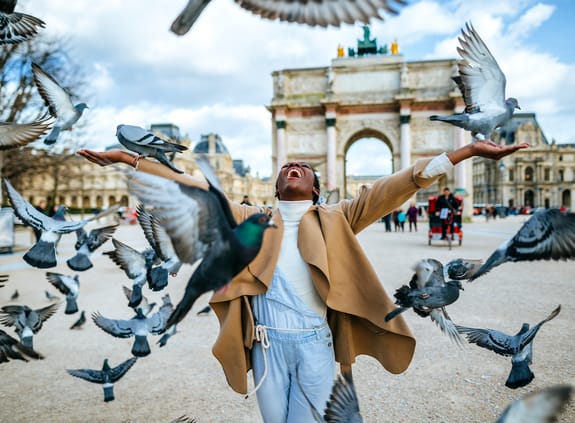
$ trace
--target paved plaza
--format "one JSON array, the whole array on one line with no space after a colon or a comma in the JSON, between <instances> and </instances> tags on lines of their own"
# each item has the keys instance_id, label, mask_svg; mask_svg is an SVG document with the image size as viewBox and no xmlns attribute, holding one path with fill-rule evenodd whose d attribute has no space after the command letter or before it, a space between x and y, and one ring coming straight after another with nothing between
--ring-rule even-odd
<instances>
[{"instance_id":1,"label":"paved plaza","mask_svg":"<svg viewBox=\"0 0 575 423\"><path fill-rule=\"evenodd\" d=\"M575 384L575 285L573 281L575 262L527 262L504 264L473 283L465 283L460 299L447 308L455 323L467 326L498 329L515 334L523 322L536 323L543 319L560 303L563 307L558 317L543 326L534 342L533 371L536 379L527 387L511 390L503 386L511 367L511 360L472 345L459 349L428 319L422 319L410 311L403 314L418 342L412 365L402 375L391 375L370 357L360 356L353 369L362 413L366 422L493 422L510 401L536 389L559 383ZM105 404L101 387L67 375L65 369L88 368L101 369L103 358L109 358L113 366L129 358L133 339L114 338L96 327L90 318L81 331L68 330L79 315L64 315L64 302L34 338L34 347L47 358L26 363L18 361L0 365L0 422L168 422L185 413L201 422L260 422L256 398L245 399L229 388L217 361L211 354L211 347L218 331L215 315L196 316L195 312L206 305L210 297L207 293L199 299L190 314L178 327L179 332L162 349L155 344L159 337L149 336L152 354L139 360L115 387L116 400ZM486 259L495 248L517 231L528 216L515 216L487 222L481 217L463 227L463 243L450 251L442 240L427 246L427 222L419 222L419 232L385 232L384 223L375 223L358 236L389 295L410 279L415 261L430 257L445 262L457 257ZM96 311L109 318L126 319L133 317L120 286L131 284L122 271L101 252L112 248L110 242L93 256L94 268L80 274L79 308L89 315ZM5 287L0 289L0 305L24 304L36 309L48 305L45 290L64 298L46 281L45 270L30 268L21 258L33 239L30 230L21 228L16 234L16 245L13 254L0 254L0 272L11 276ZM142 250L146 244L139 226L122 225L115 234L118 239ZM73 254L74 235L66 235L59 244L59 265L51 271L74 275L64 262ZM178 302L193 268L186 265L167 288L174 303ZM565 423L575 421L575 407L572 402L560 420ZM153 293L145 288L144 295L161 304L162 291ZM20 297L12 302L10 297L17 288ZM12 334L12 328L2 328Z\"/></svg>"}]
</instances>

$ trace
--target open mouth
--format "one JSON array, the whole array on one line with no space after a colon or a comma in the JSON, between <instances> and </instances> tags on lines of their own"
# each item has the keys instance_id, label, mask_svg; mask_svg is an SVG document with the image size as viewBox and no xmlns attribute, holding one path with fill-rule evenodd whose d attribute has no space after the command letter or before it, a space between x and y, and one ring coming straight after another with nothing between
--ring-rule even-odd
<instances>
[{"instance_id":1,"label":"open mouth","mask_svg":"<svg viewBox=\"0 0 575 423\"><path fill-rule=\"evenodd\" d=\"M300 170L297 168L291 168L288 172L287 177L290 178L300 178L303 176L301 170Z\"/></svg>"}]
</instances>

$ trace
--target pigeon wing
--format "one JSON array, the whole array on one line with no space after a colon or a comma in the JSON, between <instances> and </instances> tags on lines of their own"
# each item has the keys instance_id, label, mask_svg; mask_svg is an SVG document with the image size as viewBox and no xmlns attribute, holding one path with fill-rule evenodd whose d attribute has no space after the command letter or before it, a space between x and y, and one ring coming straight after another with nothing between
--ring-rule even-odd
<instances>
[{"instance_id":1,"label":"pigeon wing","mask_svg":"<svg viewBox=\"0 0 575 423\"><path fill-rule=\"evenodd\" d=\"M7 195L11 205L12 205L15 214L20 220L36 229L43 230L47 230L54 227L56 221L39 211L21 196L14 188L6 178L4 178L4 183Z\"/></svg>"},{"instance_id":2,"label":"pigeon wing","mask_svg":"<svg viewBox=\"0 0 575 423\"><path fill-rule=\"evenodd\" d=\"M24 345L14 338L2 330L0 330L0 363L9 361L9 359L18 359L28 361L27 357L38 359L42 359L44 357L31 348Z\"/></svg>"},{"instance_id":3,"label":"pigeon wing","mask_svg":"<svg viewBox=\"0 0 575 423\"><path fill-rule=\"evenodd\" d=\"M37 333L41 329L44 322L54 315L58 308L60 304L58 303L54 303L46 307L40 309L32 310L29 314L27 318L27 323L33 332L33 333Z\"/></svg>"},{"instance_id":4,"label":"pigeon wing","mask_svg":"<svg viewBox=\"0 0 575 423\"><path fill-rule=\"evenodd\" d=\"M231 228L235 228L237 225L230 208L228 200L225 196L220 182L213 168L209 162L206 156L199 156L196 161L202 173L208 182L210 187L210 191L214 193L220 204L223 212Z\"/></svg>"},{"instance_id":5,"label":"pigeon wing","mask_svg":"<svg viewBox=\"0 0 575 423\"><path fill-rule=\"evenodd\" d=\"M46 276L49 282L60 291L63 295L68 295L77 293L78 289L78 285L75 279L69 276L57 273L51 272L46 272Z\"/></svg>"},{"instance_id":6,"label":"pigeon wing","mask_svg":"<svg viewBox=\"0 0 575 423\"><path fill-rule=\"evenodd\" d=\"M522 334L520 341L520 348L521 350L527 345L531 343L539 330L543 324L553 319L558 315L561 310L561 305L556 308L543 320L529 328L530 329Z\"/></svg>"},{"instance_id":7,"label":"pigeon wing","mask_svg":"<svg viewBox=\"0 0 575 423\"><path fill-rule=\"evenodd\" d=\"M497 330L472 328L456 325L457 330L460 334L464 334L470 343L474 343L481 347L485 348L503 356L508 356L513 355L512 349L514 348L513 337Z\"/></svg>"},{"instance_id":8,"label":"pigeon wing","mask_svg":"<svg viewBox=\"0 0 575 423\"><path fill-rule=\"evenodd\" d=\"M555 385L530 393L519 399L513 402L507 407L499 418L495 423L511 423L516 422L531 423L550 422L557 421L558 416L571 397L573 387L568 385Z\"/></svg>"},{"instance_id":9,"label":"pigeon wing","mask_svg":"<svg viewBox=\"0 0 575 423\"><path fill-rule=\"evenodd\" d=\"M324 417L326 422L331 423L361 423L363 420L359 408L359 404L352 378L350 373L344 373L343 376L339 375L334 385L329 399L326 408Z\"/></svg>"},{"instance_id":10,"label":"pigeon wing","mask_svg":"<svg viewBox=\"0 0 575 423\"><path fill-rule=\"evenodd\" d=\"M447 313L444 307L440 308L431 310L429 314L432 321L436 323L442 332L443 333L449 336L449 337L453 342L461 347L463 345L463 341L458 331L456 326L451 319Z\"/></svg>"},{"instance_id":11,"label":"pigeon wing","mask_svg":"<svg viewBox=\"0 0 575 423\"><path fill-rule=\"evenodd\" d=\"M71 375L93 383L97 383L101 384L105 382L104 372L100 370L90 369L67 369L66 371Z\"/></svg>"},{"instance_id":12,"label":"pigeon wing","mask_svg":"<svg viewBox=\"0 0 575 423\"><path fill-rule=\"evenodd\" d=\"M134 279L146 272L146 264L144 255L133 248L114 238L112 238L112 242L115 248L115 250L106 253L126 274L130 279Z\"/></svg>"},{"instance_id":13,"label":"pigeon wing","mask_svg":"<svg viewBox=\"0 0 575 423\"><path fill-rule=\"evenodd\" d=\"M45 28L45 22L33 16L21 13L3 12L2 18L3 22L0 28L0 44L16 44L29 39L37 34L38 30L38 27ZM16 0L10 3L16 4Z\"/></svg>"},{"instance_id":14,"label":"pigeon wing","mask_svg":"<svg viewBox=\"0 0 575 423\"><path fill-rule=\"evenodd\" d=\"M128 338L134 335L134 333L131 320L115 320L106 318L102 316L99 312L92 313L92 319L96 325L109 334L121 338Z\"/></svg>"},{"instance_id":15,"label":"pigeon wing","mask_svg":"<svg viewBox=\"0 0 575 423\"><path fill-rule=\"evenodd\" d=\"M90 252L94 251L102 245L109 239L110 239L116 230L119 224L114 224L116 225L112 225L94 229L91 230L87 240L88 248Z\"/></svg>"},{"instance_id":16,"label":"pigeon wing","mask_svg":"<svg viewBox=\"0 0 575 423\"><path fill-rule=\"evenodd\" d=\"M46 118L45 120L37 121L30 123L17 124L7 123L0 123L0 150L5 150L26 145L36 140L50 129L53 122Z\"/></svg>"},{"instance_id":17,"label":"pigeon wing","mask_svg":"<svg viewBox=\"0 0 575 423\"><path fill-rule=\"evenodd\" d=\"M127 360L121 363L117 366L111 369L110 369L109 373L110 381L113 383L117 381L123 377L127 372L137 361L137 357L132 357Z\"/></svg>"},{"instance_id":18,"label":"pigeon wing","mask_svg":"<svg viewBox=\"0 0 575 423\"><path fill-rule=\"evenodd\" d=\"M144 233L144 235L149 244L154 250L159 257L163 259L159 253L155 241L153 234L152 220L152 216L145 208L144 203L139 203L136 208L136 217Z\"/></svg>"},{"instance_id":19,"label":"pigeon wing","mask_svg":"<svg viewBox=\"0 0 575 423\"><path fill-rule=\"evenodd\" d=\"M29 307L25 306L15 305L5 305L0 310L0 323L6 326L10 327L15 325L18 320L19 316L25 312Z\"/></svg>"},{"instance_id":20,"label":"pigeon wing","mask_svg":"<svg viewBox=\"0 0 575 423\"><path fill-rule=\"evenodd\" d=\"M153 217L152 220L152 233L154 241L157 247L157 253L160 258L165 261L177 256L169 236L166 231L161 225L157 218Z\"/></svg>"},{"instance_id":21,"label":"pigeon wing","mask_svg":"<svg viewBox=\"0 0 575 423\"><path fill-rule=\"evenodd\" d=\"M151 317L147 319L148 331L153 334L160 334L165 328L168 320L173 311L173 307L172 304L166 304L159 308L158 312L154 313Z\"/></svg>"},{"instance_id":22,"label":"pigeon wing","mask_svg":"<svg viewBox=\"0 0 575 423\"><path fill-rule=\"evenodd\" d=\"M66 121L76 114L76 111L69 95L52 76L47 73L36 63L32 63L32 69L36 85L41 96L48 107L51 115L60 119Z\"/></svg>"}]
</instances>

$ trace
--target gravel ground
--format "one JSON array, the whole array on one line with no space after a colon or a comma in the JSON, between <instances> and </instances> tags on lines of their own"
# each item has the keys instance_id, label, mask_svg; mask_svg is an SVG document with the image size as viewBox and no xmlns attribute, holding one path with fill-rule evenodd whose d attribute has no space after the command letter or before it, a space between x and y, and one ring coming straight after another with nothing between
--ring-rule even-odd
<instances>
[{"instance_id":1,"label":"gravel ground","mask_svg":"<svg viewBox=\"0 0 575 423\"><path fill-rule=\"evenodd\" d=\"M536 379L526 387L512 391L504 386L511 365L509 359L471 345L461 349L450 342L429 319L422 319L410 311L403 313L418 342L414 358L408 370L400 375L389 374L373 359L363 356L358 358L353 370L361 411L366 422L493 422L511 401L534 390L558 383L575 384L574 350L575 334L573 321L575 289L571 276L575 267L571 261L504 264L473 284L466 284L459 301L447 308L455 323L468 326L494 328L515 334L523 322L535 323L546 317L559 303L563 309L557 318L545 324L536 338L532 368ZM0 422L168 422L183 414L197 418L199 422L261 422L255 398L245 399L230 389L210 349L219 328L214 314L206 316L189 315L178 327L180 332L162 349L155 345L156 337L149 337L153 354L140 360L115 387L116 400L105 404L101 386L88 383L68 375L64 369L83 368L100 368L106 356L114 366L128 358L133 340L113 338L88 321L81 331L68 330L79 315L64 315L63 306L34 338L35 348L46 356L44 360L25 363L16 361L0 365ZM526 218L520 216L485 223L483 219L465 226L463 244L450 250L440 241L427 246L427 225L422 221L419 232L385 233L383 224L374 224L359 236L389 295L411 278L411 266L419 259L431 257L445 262L456 257L485 258L502 242L513 234ZM108 258L97 253L94 259L95 267L80 274L81 290L78 304L88 315L97 310L109 318L131 318L120 286L129 282ZM16 253L0 255L0 273L10 273L9 283L0 290L0 304L26 304L35 309L49 305L43 291L57 292L46 280L44 271L26 266L21 259L30 242L29 231L18 231ZM116 237L140 248L146 244L136 226L121 226ZM170 282L169 291L175 303L179 300L192 268L185 266L177 277ZM53 271L71 274L64 261L71 254L74 237L69 235L62 240L59 250L61 261ZM572 400L559 422L575 422L575 406ZM198 299L193 312L205 307L209 296ZM145 295L158 303L162 294L145 291ZM16 301L9 300L15 289L21 294Z\"/></svg>"}]
</instances>

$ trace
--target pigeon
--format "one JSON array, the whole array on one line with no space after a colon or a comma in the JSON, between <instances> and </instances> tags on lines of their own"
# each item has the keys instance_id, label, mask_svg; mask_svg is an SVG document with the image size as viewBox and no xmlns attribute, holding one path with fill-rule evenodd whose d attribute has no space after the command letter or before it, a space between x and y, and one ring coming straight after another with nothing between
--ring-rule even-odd
<instances>
[{"instance_id":1,"label":"pigeon","mask_svg":"<svg viewBox=\"0 0 575 423\"><path fill-rule=\"evenodd\" d=\"M153 267L148 273L147 277L149 288L154 291L159 291L166 287L168 283L168 275L175 276L179 270L182 264L174 251L170 238L159 222L153 215L146 211L144 205L140 203L136 209L136 213L137 219L144 232L146 238L158 257L162 262L159 266Z\"/></svg>"},{"instance_id":2,"label":"pigeon","mask_svg":"<svg viewBox=\"0 0 575 423\"><path fill-rule=\"evenodd\" d=\"M461 31L463 39L459 38L461 48L456 48L463 60L458 65L459 75L452 77L462 94L466 106L464 112L445 116L432 115L429 120L446 122L471 132L474 138L484 141L490 141L492 133L511 119L515 109L520 109L517 99L511 98L505 99L506 78L496 61L485 44L469 22Z\"/></svg>"},{"instance_id":3,"label":"pigeon","mask_svg":"<svg viewBox=\"0 0 575 423\"><path fill-rule=\"evenodd\" d=\"M196 313L198 316L207 315L209 314L211 310L212 310L210 305L207 305Z\"/></svg>"},{"instance_id":4,"label":"pigeon","mask_svg":"<svg viewBox=\"0 0 575 423\"><path fill-rule=\"evenodd\" d=\"M161 347L165 346L170 338L173 336L177 333L177 325L172 325L168 330L163 332L162 336L157 342L157 344ZM170 307L173 309L173 305L170 298L169 294L167 294L162 297L163 305L163 306Z\"/></svg>"},{"instance_id":5,"label":"pigeon","mask_svg":"<svg viewBox=\"0 0 575 423\"><path fill-rule=\"evenodd\" d=\"M32 38L37 35L39 28L45 28L45 22L33 16L26 14L14 12L18 0L0 0L0 45L5 44L16 44Z\"/></svg>"},{"instance_id":6,"label":"pigeon","mask_svg":"<svg viewBox=\"0 0 575 423\"><path fill-rule=\"evenodd\" d=\"M74 330L81 329L85 323L86 321L85 312L83 309L82 311L79 318L79 319L70 326L70 329Z\"/></svg>"},{"instance_id":7,"label":"pigeon","mask_svg":"<svg viewBox=\"0 0 575 423\"><path fill-rule=\"evenodd\" d=\"M370 18L383 19L379 11L382 9L393 15L399 13L391 6L407 4L402 0L377 0L371 1L359 0L355 1L347 0L318 0L314 1L302 0L295 2L288 0L235 0L241 7L264 19L277 20L322 27L332 26L339 27L342 23L351 24L358 22L369 24ZM189 0L188 4L173 22L170 29L174 33L181 36L187 33L211 0Z\"/></svg>"},{"instance_id":8,"label":"pigeon","mask_svg":"<svg viewBox=\"0 0 575 423\"><path fill-rule=\"evenodd\" d=\"M569 385L555 385L529 393L521 398L511 403L504 411L495 423L547 423L556 421L563 408L569 400L573 390L573 387Z\"/></svg>"},{"instance_id":9,"label":"pigeon","mask_svg":"<svg viewBox=\"0 0 575 423\"><path fill-rule=\"evenodd\" d=\"M113 368L111 368L108 362L108 358L104 359L102 370L86 369L67 369L67 372L71 375L85 380L90 382L102 384L104 393L104 400L106 403L115 399L113 387L114 387L114 383L121 379L127 372L137 361L137 357L132 357Z\"/></svg>"},{"instance_id":10,"label":"pigeon","mask_svg":"<svg viewBox=\"0 0 575 423\"><path fill-rule=\"evenodd\" d=\"M509 262L543 260L566 260L575 258L575 213L562 212L558 209L553 208L535 212L511 239L502 244L468 280L472 281L483 275L502 263Z\"/></svg>"},{"instance_id":11,"label":"pigeon","mask_svg":"<svg viewBox=\"0 0 575 423\"><path fill-rule=\"evenodd\" d=\"M47 132L52 126L52 121L50 117L49 119L40 120L29 123L23 123L19 124L15 123L0 123L0 150L6 150L24 146L36 140ZM1 12L0 14L0 21L1 19Z\"/></svg>"},{"instance_id":12,"label":"pigeon","mask_svg":"<svg viewBox=\"0 0 575 423\"><path fill-rule=\"evenodd\" d=\"M194 264L197 260L202 259L187 283L183 297L170 317L166 326L166 330L181 321L190 310L198 297L211 290L217 290L225 286L256 257L261 247L264 231L268 228L276 226L269 215L261 213L254 214L238 225L233 217L228 201L223 193L218 179L205 156L198 156L197 164L209 183L209 190L182 184L156 176L140 172L129 172L128 187L129 192L145 204L152 207L153 213L168 234L178 256L183 263Z\"/></svg>"},{"instance_id":13,"label":"pigeon","mask_svg":"<svg viewBox=\"0 0 575 423\"><path fill-rule=\"evenodd\" d=\"M52 294L47 290L45 290L45 295L48 300L53 301L59 300L59 297Z\"/></svg>"},{"instance_id":14,"label":"pigeon","mask_svg":"<svg viewBox=\"0 0 575 423\"><path fill-rule=\"evenodd\" d=\"M467 259L457 258L447 263L444 267L444 278L452 280L467 280L471 278L479 269L483 263L480 259Z\"/></svg>"},{"instance_id":15,"label":"pigeon","mask_svg":"<svg viewBox=\"0 0 575 423\"><path fill-rule=\"evenodd\" d=\"M37 63L32 63L32 69L35 83L41 96L48 107L50 113L56 120L53 125L52 130L44 140L45 144L50 145L54 144L57 140L61 131L67 130L71 130L82 115L84 110L89 107L84 102L74 105L70 96L50 74L46 73Z\"/></svg>"},{"instance_id":16,"label":"pigeon","mask_svg":"<svg viewBox=\"0 0 575 423\"><path fill-rule=\"evenodd\" d=\"M14 326L17 334L24 345L33 349L33 334L36 334L42 327L44 322L56 312L60 303L55 303L43 308L34 310L27 306L15 305L7 305L0 308L0 323L9 327Z\"/></svg>"},{"instance_id":17,"label":"pigeon","mask_svg":"<svg viewBox=\"0 0 575 423\"><path fill-rule=\"evenodd\" d=\"M425 259L418 262L415 267L415 272L408 286L404 285L397 289L394 295L396 299L395 304L400 306L386 315L385 321L389 321L410 308L423 318L429 316L452 341L461 346L463 342L445 308L448 305L456 301L459 297L460 290L464 290L459 280L445 282L443 265L435 259Z\"/></svg>"},{"instance_id":18,"label":"pigeon","mask_svg":"<svg viewBox=\"0 0 575 423\"><path fill-rule=\"evenodd\" d=\"M0 276L0 288L2 288L4 287L6 282L8 281L9 275L5 274L1 275Z\"/></svg>"},{"instance_id":19,"label":"pigeon","mask_svg":"<svg viewBox=\"0 0 575 423\"><path fill-rule=\"evenodd\" d=\"M46 272L46 276L49 282L63 294L66 295L66 303L65 314L73 314L78 312L77 300L79 293L79 279L78 275L70 276L52 272Z\"/></svg>"},{"instance_id":20,"label":"pigeon","mask_svg":"<svg viewBox=\"0 0 575 423\"><path fill-rule=\"evenodd\" d=\"M135 340L131 351L134 356L139 357L148 356L151 352L149 344L147 340L147 334L150 333L157 335L163 331L166 325L167 320L173 309L171 306L163 305L159 310L150 317L145 316L140 308L137 309L136 314L131 320L115 320L106 318L97 312L92 314L92 318L95 324L103 330L111 335L121 338L127 338L135 335Z\"/></svg>"},{"instance_id":21,"label":"pigeon","mask_svg":"<svg viewBox=\"0 0 575 423\"><path fill-rule=\"evenodd\" d=\"M155 302L149 303L147 297L142 295L142 298L138 305L132 307L135 313L139 307L144 315L144 316L148 316L154 308L156 304ZM126 297L129 301L132 297L132 290L125 286L123 286L123 291Z\"/></svg>"},{"instance_id":22,"label":"pigeon","mask_svg":"<svg viewBox=\"0 0 575 423\"><path fill-rule=\"evenodd\" d=\"M126 274L133 282L132 289L132 295L129 302L129 307L136 307L142 299L142 287L145 283L147 279L147 274L151 268L157 261L157 257L151 248L145 250L141 252L112 237L112 242L115 248L114 250L102 253L111 258Z\"/></svg>"},{"instance_id":23,"label":"pigeon","mask_svg":"<svg viewBox=\"0 0 575 423\"><path fill-rule=\"evenodd\" d=\"M129 150L136 153L141 157L152 157L168 167L172 170L178 173L184 173L175 167L168 158L165 153L172 153L187 151L187 147L183 145L166 141L158 137L149 131L137 126L129 125L118 125L116 135L120 143Z\"/></svg>"},{"instance_id":24,"label":"pigeon","mask_svg":"<svg viewBox=\"0 0 575 423\"><path fill-rule=\"evenodd\" d=\"M17 300L15 299L19 298L19 293L17 289L16 289L11 296L11 300Z\"/></svg>"},{"instance_id":25,"label":"pigeon","mask_svg":"<svg viewBox=\"0 0 575 423\"><path fill-rule=\"evenodd\" d=\"M508 335L500 331L491 329L480 329L467 327L456 325L458 332L465 335L468 341L482 347L504 356L512 356L512 368L505 384L509 388L514 389L528 385L533 380L534 375L529 367L532 361L532 343L538 331L544 323L550 321L558 315L561 309L560 304L549 316L531 328L528 323L524 323L518 333L514 335Z\"/></svg>"},{"instance_id":26,"label":"pigeon","mask_svg":"<svg viewBox=\"0 0 575 423\"><path fill-rule=\"evenodd\" d=\"M107 215L111 212L110 208L88 218L77 221L63 221L54 219L39 211L16 191L5 177L4 182L8 198L14 210L15 215L26 224L42 232L39 240L23 257L24 261L30 265L37 268L51 268L57 266L56 255L56 245L63 234L73 232L81 228L91 221L98 219Z\"/></svg>"},{"instance_id":27,"label":"pigeon","mask_svg":"<svg viewBox=\"0 0 575 423\"><path fill-rule=\"evenodd\" d=\"M118 224L111 225L93 229L88 234L82 227L76 231L77 241L75 244L76 255L66 261L69 268L75 271L84 271L94 267L89 257L93 252L107 241L114 233L118 226Z\"/></svg>"},{"instance_id":28,"label":"pigeon","mask_svg":"<svg viewBox=\"0 0 575 423\"><path fill-rule=\"evenodd\" d=\"M0 330L0 363L9 362L11 358L25 361L29 361L28 358L37 359L43 359L44 357L31 348L23 344L2 330Z\"/></svg>"}]
</instances>

